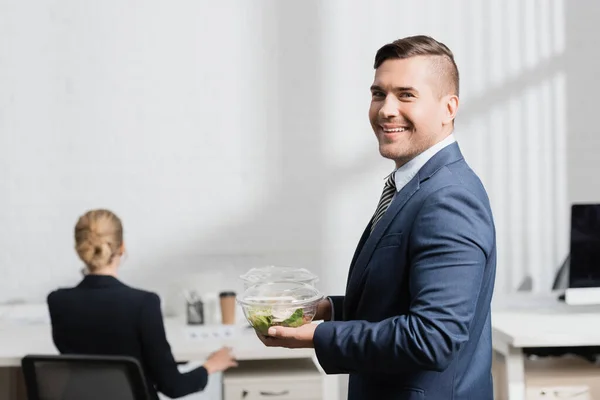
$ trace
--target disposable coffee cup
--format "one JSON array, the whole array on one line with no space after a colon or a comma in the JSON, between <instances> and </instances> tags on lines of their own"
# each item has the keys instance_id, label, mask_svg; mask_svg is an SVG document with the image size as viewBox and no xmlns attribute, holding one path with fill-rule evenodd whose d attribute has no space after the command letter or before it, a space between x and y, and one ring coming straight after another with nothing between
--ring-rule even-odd
<instances>
[{"instance_id":1,"label":"disposable coffee cup","mask_svg":"<svg viewBox=\"0 0 600 400\"><path fill-rule=\"evenodd\" d=\"M222 324L226 325L230 325L235 324L235 321L236 293L231 291L223 292L219 294Z\"/></svg>"}]
</instances>

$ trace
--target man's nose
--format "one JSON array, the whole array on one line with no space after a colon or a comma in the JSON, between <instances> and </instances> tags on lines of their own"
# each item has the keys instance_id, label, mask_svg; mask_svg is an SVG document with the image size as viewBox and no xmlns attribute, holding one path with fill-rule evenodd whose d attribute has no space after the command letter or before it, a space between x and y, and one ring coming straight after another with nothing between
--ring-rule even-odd
<instances>
[{"instance_id":1,"label":"man's nose","mask_svg":"<svg viewBox=\"0 0 600 400\"><path fill-rule=\"evenodd\" d=\"M391 96L387 96L379 112L380 117L385 118L390 118L395 117L399 115L399 102L395 98Z\"/></svg>"}]
</instances>

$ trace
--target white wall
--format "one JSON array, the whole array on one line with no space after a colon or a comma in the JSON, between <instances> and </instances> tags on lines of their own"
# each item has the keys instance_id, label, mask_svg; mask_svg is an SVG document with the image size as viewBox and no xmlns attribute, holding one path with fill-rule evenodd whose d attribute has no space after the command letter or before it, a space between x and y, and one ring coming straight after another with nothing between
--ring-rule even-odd
<instances>
[{"instance_id":1,"label":"white wall","mask_svg":"<svg viewBox=\"0 0 600 400\"><path fill-rule=\"evenodd\" d=\"M346 270L357 240L379 197L381 179L392 166L380 158L366 118L374 52L380 45L395 38L418 33L432 34L453 48L462 74L462 102L457 123L457 135L467 158L488 187L497 220L499 252L498 291L515 289L526 275L534 276L534 289L545 290L567 249L568 201L598 200L600 193L588 184L594 173L594 155L600 143L587 121L594 111L595 90L589 90L598 57L593 55L594 20L599 6L593 2L538 1L386 2L356 1L351 8L339 0L325 2L227 1L216 4L188 0L173 2L105 1L94 5L77 1L48 2L4 0L0 2L0 129L0 265L5 277L0 284L0 301L19 298L40 300L50 288L78 281L79 263L72 249L72 228L79 214L94 206L114 209L125 221L129 257L122 271L130 282L163 292L176 281L189 281L189 272L212 270L225 282L239 270L268 261L305 266L321 273L324 290L343 291Z\"/></svg>"},{"instance_id":2,"label":"white wall","mask_svg":"<svg viewBox=\"0 0 600 400\"><path fill-rule=\"evenodd\" d=\"M133 280L157 290L170 275L217 265L221 267L240 260L307 252L317 240L306 236L306 231L318 229L310 208L289 215L289 207L305 203L294 200L307 189L315 192L302 175L301 152L283 148L282 141L313 129L316 122L294 123L287 118L302 117L293 111L281 116L283 97L311 94L294 92L292 81L282 82L279 72L286 52L277 38L279 8L256 8L245 2L221 2L217 5L194 2L104 2L93 5L76 1L48 3L2 2L0 28L5 39L1 44L2 114L1 122L2 194L0 218L3 227L0 265L6 270L0 291L2 299L38 298L55 286L78 280L78 262L72 249L72 228L79 214L92 207L109 207L124 219L129 254L124 273ZM297 76L303 80L311 76L298 69Z\"/></svg>"},{"instance_id":3,"label":"white wall","mask_svg":"<svg viewBox=\"0 0 600 400\"><path fill-rule=\"evenodd\" d=\"M593 115L598 82L592 80L598 64L594 41L599 5L593 2L537 1L355 1L351 7L342 1L224 1L218 2L109 0L101 2L0 0L0 251L0 301L19 299L40 300L54 287L77 282L79 263L73 251L72 230L78 216L91 207L110 207L124 219L129 255L122 272L129 282L166 293L174 284L207 286L206 270L219 281L210 290L238 285L224 280L254 265L271 262L308 267L321 275L323 290L342 292L354 247L379 198L382 179L392 166L380 158L367 119L373 55L379 46L398 37L421 32L433 35L453 48L462 76L462 102L457 123L457 136L467 159L487 185L496 216L499 248L498 292L515 289L526 275L534 276L534 290L546 290L567 249L569 201L600 200L599 188L592 185L600 141L588 121Z\"/></svg>"},{"instance_id":4,"label":"white wall","mask_svg":"<svg viewBox=\"0 0 600 400\"><path fill-rule=\"evenodd\" d=\"M548 290L556 267L568 251L568 222L570 201L600 201L600 186L595 185L600 141L593 121L600 82L594 77L600 66L596 42L599 2L552 0L375 1L309 0L298 2L229 0L220 2L107 0L101 2L0 0L0 271L0 300L41 300L54 287L76 283L80 264L73 251L72 232L77 217L87 209L104 206L118 212L125 224L129 256L122 270L125 281L160 292L177 312L174 294L181 286L213 291L240 286L230 278L253 265L276 263L308 267L322 276L321 286L327 293L344 291L347 268L358 239L379 198L383 178L393 166L380 158L367 118L373 55L379 46L398 37L419 33L434 35L454 49L463 85L456 133L466 158L487 185L496 217L499 245L497 292L513 291L527 275L534 277L534 290Z\"/></svg>"},{"instance_id":5,"label":"white wall","mask_svg":"<svg viewBox=\"0 0 600 400\"><path fill-rule=\"evenodd\" d=\"M589 0L568 5L566 9L567 37L567 43L564 63L568 78L567 92L568 138L569 201L574 202L600 202L600 186L597 182L600 171L600 136L597 125L598 111L598 93L600 93L600 81L597 77L600 66L600 54L597 41L600 16L600 2Z\"/></svg>"}]
</instances>

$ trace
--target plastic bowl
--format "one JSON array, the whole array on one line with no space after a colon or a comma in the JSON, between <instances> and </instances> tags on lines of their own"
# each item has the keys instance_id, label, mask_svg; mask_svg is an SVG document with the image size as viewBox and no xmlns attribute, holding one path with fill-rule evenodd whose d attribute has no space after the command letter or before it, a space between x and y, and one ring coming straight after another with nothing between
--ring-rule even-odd
<instances>
[{"instance_id":1,"label":"plastic bowl","mask_svg":"<svg viewBox=\"0 0 600 400\"><path fill-rule=\"evenodd\" d=\"M252 286L260 283L277 282L282 282L286 281L291 282L299 282L308 284L314 286L318 280L317 276L308 270L303 268L284 267L274 266L251 268L246 274L239 277L244 283L244 289L247 289Z\"/></svg>"},{"instance_id":2,"label":"plastic bowl","mask_svg":"<svg viewBox=\"0 0 600 400\"><path fill-rule=\"evenodd\" d=\"M324 296L313 286L305 283L284 281L261 283L251 286L242 293L237 299L249 324L261 334L266 335L269 327L276 326L297 327L312 322L317 310L317 305Z\"/></svg>"}]
</instances>

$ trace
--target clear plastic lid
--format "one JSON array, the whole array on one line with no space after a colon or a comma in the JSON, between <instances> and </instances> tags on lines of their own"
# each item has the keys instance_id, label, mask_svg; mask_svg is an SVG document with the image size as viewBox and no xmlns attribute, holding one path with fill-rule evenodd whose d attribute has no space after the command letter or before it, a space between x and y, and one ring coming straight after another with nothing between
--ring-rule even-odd
<instances>
[{"instance_id":1,"label":"clear plastic lid","mask_svg":"<svg viewBox=\"0 0 600 400\"><path fill-rule=\"evenodd\" d=\"M250 284L255 284L261 282L286 281L313 283L317 281L318 277L307 269L301 268L270 266L266 266L264 267L252 268L245 274L239 277L244 281Z\"/></svg>"},{"instance_id":2,"label":"clear plastic lid","mask_svg":"<svg viewBox=\"0 0 600 400\"><path fill-rule=\"evenodd\" d=\"M250 287L237 297L238 302L244 305L255 306L279 306L302 307L318 301L323 298L323 294L311 285L299 282L269 282L256 284Z\"/></svg>"}]
</instances>

